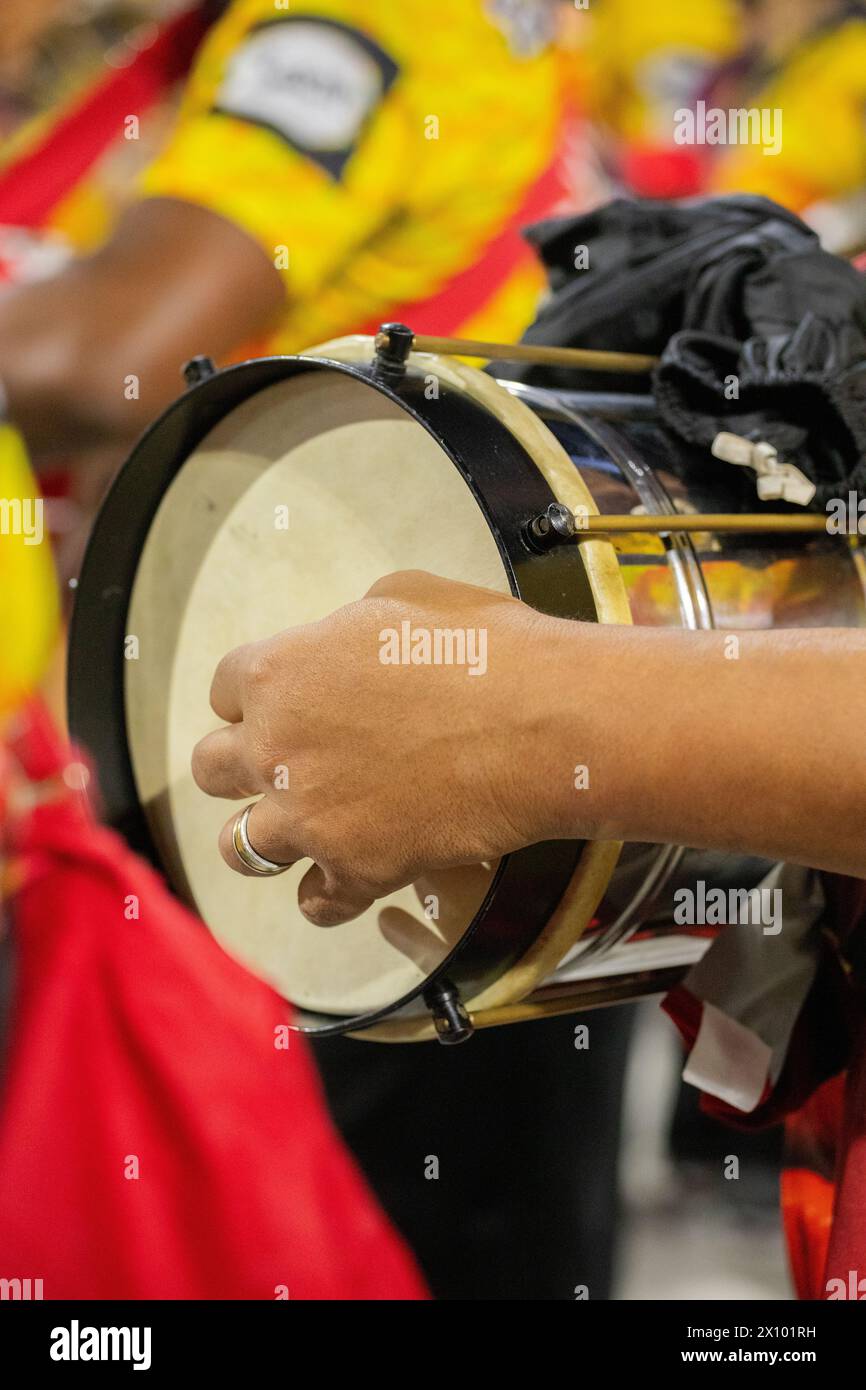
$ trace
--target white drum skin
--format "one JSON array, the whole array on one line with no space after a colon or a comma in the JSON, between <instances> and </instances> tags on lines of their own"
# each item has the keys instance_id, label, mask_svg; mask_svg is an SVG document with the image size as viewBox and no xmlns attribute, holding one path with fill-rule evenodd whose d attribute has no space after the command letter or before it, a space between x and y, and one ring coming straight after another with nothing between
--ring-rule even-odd
<instances>
[{"instance_id":1,"label":"white drum skin","mask_svg":"<svg viewBox=\"0 0 866 1390\"><path fill-rule=\"evenodd\" d=\"M350 378L308 374L265 389L234 411L203 440L168 489L144 546L132 595L127 627L138 638L139 658L126 664L126 693L130 747L138 789L160 854L220 943L302 1008L345 1015L383 1009L422 983L462 937L489 888L495 864L451 870L389 896L339 931L315 928L297 907L297 886L309 860L271 881L252 882L229 871L218 854L217 836L233 805L204 795L191 779L189 753L199 739L219 724L208 703L209 680L220 658L233 647L324 616L361 596L376 579L397 569L418 568L508 593L508 579L494 539L462 476L430 435L391 401Z\"/></svg>"}]
</instances>

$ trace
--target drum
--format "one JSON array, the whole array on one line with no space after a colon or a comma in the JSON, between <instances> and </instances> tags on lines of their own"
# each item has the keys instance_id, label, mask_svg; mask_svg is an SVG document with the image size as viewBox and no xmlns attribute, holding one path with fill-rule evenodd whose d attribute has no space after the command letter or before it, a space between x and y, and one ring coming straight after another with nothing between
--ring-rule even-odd
<instances>
[{"instance_id":1,"label":"drum","mask_svg":"<svg viewBox=\"0 0 866 1390\"><path fill-rule=\"evenodd\" d=\"M674 892L683 885L756 886L772 867L763 861L669 847L549 841L486 863L436 874L378 902L357 920L334 930L317 929L300 916L295 894L305 863L271 880L235 876L218 857L217 834L231 809L197 790L189 771L192 748L216 723L207 698L216 662L232 647L325 616L395 569L420 569L512 594L549 614L574 620L740 630L771 627L864 625L863 558L847 538L821 534L590 533L559 545L541 543L537 522L554 502L588 515L726 513L748 510L751 484L740 471L687 448L661 425L650 397L575 394L500 382L452 357L375 351L372 339L351 337L296 357L260 359L219 371L199 358L188 369L190 388L145 435L120 473L98 516L79 579L71 635L69 683L71 730L96 761L106 818L158 865L223 946L292 1001L297 1028L323 1034L349 1032L372 1039L463 1041L474 1028L640 997L667 989L703 954L716 928L674 924Z\"/></svg>"}]
</instances>

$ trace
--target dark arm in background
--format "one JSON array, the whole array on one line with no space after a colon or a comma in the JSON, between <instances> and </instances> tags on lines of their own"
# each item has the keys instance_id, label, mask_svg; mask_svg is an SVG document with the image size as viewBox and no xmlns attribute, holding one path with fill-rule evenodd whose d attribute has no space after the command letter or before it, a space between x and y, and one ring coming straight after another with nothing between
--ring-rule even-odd
<instances>
[{"instance_id":1,"label":"dark arm in background","mask_svg":"<svg viewBox=\"0 0 866 1390\"><path fill-rule=\"evenodd\" d=\"M9 416L23 432L31 450L41 454L108 443L129 444L153 417L182 391L181 364L199 352L218 358L268 329L283 306L285 293L278 271L260 246L238 227L207 209L172 199L149 199L126 211L111 239L93 255L78 260L50 279L0 295L0 379L7 397ZM138 378L138 399L129 399L126 384L130 375Z\"/></svg>"}]
</instances>

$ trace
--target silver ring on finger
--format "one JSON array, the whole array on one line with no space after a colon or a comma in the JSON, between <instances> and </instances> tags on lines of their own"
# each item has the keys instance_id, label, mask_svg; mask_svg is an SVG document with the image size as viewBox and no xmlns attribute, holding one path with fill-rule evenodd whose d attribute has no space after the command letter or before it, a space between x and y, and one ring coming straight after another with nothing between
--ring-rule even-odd
<instances>
[{"instance_id":1,"label":"silver ring on finger","mask_svg":"<svg viewBox=\"0 0 866 1390\"><path fill-rule=\"evenodd\" d=\"M239 815L234 824L232 835L235 852L245 867L255 874L262 876L272 876L284 873L292 864L279 864L258 853L251 844L248 832L248 822L253 806L250 805Z\"/></svg>"}]
</instances>

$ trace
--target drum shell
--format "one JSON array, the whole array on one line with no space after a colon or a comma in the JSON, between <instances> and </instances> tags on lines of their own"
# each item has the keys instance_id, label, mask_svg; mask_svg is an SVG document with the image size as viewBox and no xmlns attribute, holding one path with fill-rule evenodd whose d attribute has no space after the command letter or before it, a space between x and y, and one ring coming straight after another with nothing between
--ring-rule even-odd
<instances>
[{"instance_id":1,"label":"drum shell","mask_svg":"<svg viewBox=\"0 0 866 1390\"><path fill-rule=\"evenodd\" d=\"M726 634L784 628L836 628L866 626L863 552L848 537L770 531L762 534L712 533L626 533L613 538L635 625L717 631ZM756 510L753 476L685 444L660 421L651 398L551 391L502 382L536 410L567 451L603 515L638 513L727 513ZM755 889L774 866L758 857L682 848L630 845L625 848L592 925L551 983L568 978L576 999L582 990L574 969L585 961L587 997L596 998L606 982L616 994L616 975L603 975L614 949L621 977L639 976L632 993L623 989L622 999L657 992L671 983L670 969L641 971L639 963L626 970L628 942L637 933L670 938L673 908L679 889ZM681 971L697 959L714 933L701 924L692 932L683 931ZM639 946L634 947L636 963L644 957Z\"/></svg>"}]
</instances>

